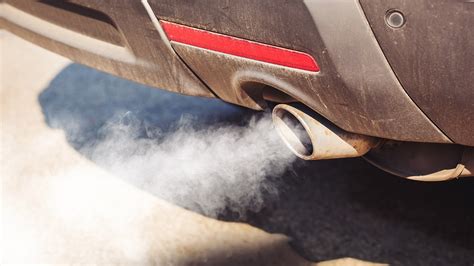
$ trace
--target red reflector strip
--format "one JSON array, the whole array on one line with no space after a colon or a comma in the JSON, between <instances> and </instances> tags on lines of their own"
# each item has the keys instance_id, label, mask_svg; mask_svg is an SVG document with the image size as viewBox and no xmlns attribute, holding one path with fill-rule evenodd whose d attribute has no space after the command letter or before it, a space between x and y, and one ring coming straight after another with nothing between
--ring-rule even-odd
<instances>
[{"instance_id":1,"label":"red reflector strip","mask_svg":"<svg viewBox=\"0 0 474 266\"><path fill-rule=\"evenodd\" d=\"M232 55L264 62L313 72L318 72L320 69L316 61L311 55L301 52L264 44L230 36L207 31L165 21L160 22L170 41L189 45L205 49Z\"/></svg>"}]
</instances>

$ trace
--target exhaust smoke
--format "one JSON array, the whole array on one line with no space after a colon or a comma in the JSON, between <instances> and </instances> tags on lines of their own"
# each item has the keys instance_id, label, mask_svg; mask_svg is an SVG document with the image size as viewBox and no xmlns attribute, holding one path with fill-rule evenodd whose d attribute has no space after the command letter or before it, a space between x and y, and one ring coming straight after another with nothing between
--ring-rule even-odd
<instances>
[{"instance_id":1,"label":"exhaust smoke","mask_svg":"<svg viewBox=\"0 0 474 266\"><path fill-rule=\"evenodd\" d=\"M254 116L242 125L223 124L204 127L196 126L192 117L183 117L173 126L171 132L164 133L159 127L151 128L140 122L130 111L105 124L100 133L100 140L94 144L83 147L81 151L95 162L131 183L159 197L189 209L215 217L226 208L245 216L245 210L258 211L264 206L264 196L277 196L276 186L267 177L282 175L296 157L284 146L272 127L271 115L265 114L260 117Z\"/></svg>"},{"instance_id":2,"label":"exhaust smoke","mask_svg":"<svg viewBox=\"0 0 474 266\"><path fill-rule=\"evenodd\" d=\"M82 155L131 183L159 197L186 208L215 217L225 208L243 215L246 210L257 211L263 207L264 196L274 197L277 193L276 186L268 177L277 177L285 172L296 158L279 138L273 127L270 113L255 113L215 99L190 97L151 88L111 76L73 63L61 72L38 97L47 123L50 127L61 129L65 133L69 143Z\"/></svg>"}]
</instances>

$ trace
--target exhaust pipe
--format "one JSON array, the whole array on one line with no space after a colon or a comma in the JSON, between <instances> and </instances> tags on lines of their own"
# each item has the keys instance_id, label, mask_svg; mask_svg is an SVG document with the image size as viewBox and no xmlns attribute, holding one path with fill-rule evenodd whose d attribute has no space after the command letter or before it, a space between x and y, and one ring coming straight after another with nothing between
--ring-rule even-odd
<instances>
[{"instance_id":1,"label":"exhaust pipe","mask_svg":"<svg viewBox=\"0 0 474 266\"><path fill-rule=\"evenodd\" d=\"M474 147L464 147L463 154L461 160L454 168L441 170L430 174L414 176L408 176L407 178L412 180L428 182L432 182L443 181L464 177L474 177Z\"/></svg>"},{"instance_id":2,"label":"exhaust pipe","mask_svg":"<svg viewBox=\"0 0 474 266\"><path fill-rule=\"evenodd\" d=\"M279 134L288 147L299 157L305 160L316 160L357 157L362 156L379 143L378 139L373 137L348 132L339 128L309 109L305 112L295 107L285 104L279 104L274 108L272 116L274 124Z\"/></svg>"}]
</instances>

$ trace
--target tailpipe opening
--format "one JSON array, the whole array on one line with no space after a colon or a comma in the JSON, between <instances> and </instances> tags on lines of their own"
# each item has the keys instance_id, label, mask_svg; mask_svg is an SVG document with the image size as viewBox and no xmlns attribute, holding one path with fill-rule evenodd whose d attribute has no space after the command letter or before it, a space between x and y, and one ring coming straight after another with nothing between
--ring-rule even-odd
<instances>
[{"instance_id":1,"label":"tailpipe opening","mask_svg":"<svg viewBox=\"0 0 474 266\"><path fill-rule=\"evenodd\" d=\"M283 104L279 104L274 108L272 116L274 124L280 136L288 147L299 157L305 160L317 160L358 157L366 154L369 150L377 145L379 141L377 138L348 132L341 129L307 108L298 108L291 105Z\"/></svg>"}]
</instances>

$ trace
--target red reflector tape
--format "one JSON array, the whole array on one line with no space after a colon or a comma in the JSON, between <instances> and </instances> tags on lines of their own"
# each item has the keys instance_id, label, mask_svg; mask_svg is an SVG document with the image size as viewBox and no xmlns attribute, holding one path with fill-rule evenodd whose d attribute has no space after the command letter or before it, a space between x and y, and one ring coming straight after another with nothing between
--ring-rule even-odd
<instances>
[{"instance_id":1,"label":"red reflector tape","mask_svg":"<svg viewBox=\"0 0 474 266\"><path fill-rule=\"evenodd\" d=\"M189 45L227 54L269 63L307 71L318 72L320 69L316 61L311 55L301 52L260 43L225 35L207 31L165 21L160 22L170 41Z\"/></svg>"}]
</instances>

